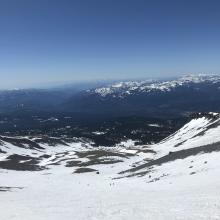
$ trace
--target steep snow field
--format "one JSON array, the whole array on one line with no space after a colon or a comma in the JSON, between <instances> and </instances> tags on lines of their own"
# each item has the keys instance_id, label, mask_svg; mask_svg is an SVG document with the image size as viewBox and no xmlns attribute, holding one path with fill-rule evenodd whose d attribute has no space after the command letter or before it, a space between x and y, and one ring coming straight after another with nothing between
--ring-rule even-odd
<instances>
[{"instance_id":1,"label":"steep snow field","mask_svg":"<svg viewBox=\"0 0 220 220\"><path fill-rule=\"evenodd\" d=\"M56 220L65 219L70 220L74 219L79 220L152 220L183 219L188 220L203 219L220 220L220 165L219 161L220 155L220 126L219 115L211 113L207 115L200 114L178 131L158 144L146 146L136 146L133 141L124 142L114 148L105 149L101 148L95 150L88 146L77 143L66 146L53 147L49 146L43 148L34 156L43 158L37 164L45 168L38 171L18 171L6 169L0 169L0 206L1 220ZM5 144L8 147L2 147L2 151L9 151L2 154L2 161L7 160L7 155L13 154L13 146ZM95 170L95 172L76 172L80 167ZM47 153L45 158L45 149ZM19 153L17 148L16 153Z\"/></svg>"},{"instance_id":2,"label":"steep snow field","mask_svg":"<svg viewBox=\"0 0 220 220\"><path fill-rule=\"evenodd\" d=\"M176 151L186 149L193 148L218 142L219 140L220 142L220 119L217 115L215 119L215 114L211 113L209 114L214 116L214 118L202 116L198 118L193 119L182 128L174 134L164 140L160 143L154 146L152 146L153 149L157 151L157 153L161 152L166 155L169 151ZM157 154L158 158L159 154Z\"/></svg>"}]
</instances>

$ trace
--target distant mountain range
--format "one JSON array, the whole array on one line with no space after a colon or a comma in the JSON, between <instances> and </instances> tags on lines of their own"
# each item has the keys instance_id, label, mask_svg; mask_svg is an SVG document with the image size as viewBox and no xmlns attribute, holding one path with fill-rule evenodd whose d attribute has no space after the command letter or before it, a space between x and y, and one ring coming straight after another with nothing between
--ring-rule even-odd
<instances>
[{"instance_id":1,"label":"distant mountain range","mask_svg":"<svg viewBox=\"0 0 220 220\"><path fill-rule=\"evenodd\" d=\"M175 88L187 86L189 87L193 84L209 83L213 84L220 83L220 76L218 75L205 75L201 74L199 75L190 75L182 77L178 79L167 81L155 81L151 80L141 81L135 81L121 82L105 87L98 88L88 91L99 95L103 97L110 96L114 97L115 98L125 98L125 97L133 95L137 93L163 92L172 92L170 91L177 89Z\"/></svg>"},{"instance_id":2,"label":"distant mountain range","mask_svg":"<svg viewBox=\"0 0 220 220\"><path fill-rule=\"evenodd\" d=\"M158 117L176 117L181 115L190 114L194 112L199 112L220 111L220 75L191 75L174 80L166 81L158 81L122 82L105 87L97 88L90 90L84 91L75 95L64 104L65 108L72 111L116 115L140 115Z\"/></svg>"},{"instance_id":3,"label":"distant mountain range","mask_svg":"<svg viewBox=\"0 0 220 220\"><path fill-rule=\"evenodd\" d=\"M189 75L178 79L166 81L144 80L146 81L131 81L114 83L108 86L98 87L91 89L82 90L72 87L57 89L37 89L2 91L0 93L0 113L7 113L17 111L24 111L65 112L100 115L123 116L128 116L132 115L154 117L177 117L183 115L190 114L194 112L220 112L220 75Z\"/></svg>"}]
</instances>

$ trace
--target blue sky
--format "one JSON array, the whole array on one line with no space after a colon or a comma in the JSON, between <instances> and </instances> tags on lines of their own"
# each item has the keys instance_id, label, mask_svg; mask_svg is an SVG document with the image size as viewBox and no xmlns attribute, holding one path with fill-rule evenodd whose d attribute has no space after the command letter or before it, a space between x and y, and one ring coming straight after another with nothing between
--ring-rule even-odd
<instances>
[{"instance_id":1,"label":"blue sky","mask_svg":"<svg viewBox=\"0 0 220 220\"><path fill-rule=\"evenodd\" d=\"M0 0L0 88L5 88L40 85L42 83L61 83L87 80L163 77L192 73L220 73L220 67L219 63L220 57L220 2L211 0L178 0L172 1L164 0L63 0Z\"/></svg>"}]
</instances>

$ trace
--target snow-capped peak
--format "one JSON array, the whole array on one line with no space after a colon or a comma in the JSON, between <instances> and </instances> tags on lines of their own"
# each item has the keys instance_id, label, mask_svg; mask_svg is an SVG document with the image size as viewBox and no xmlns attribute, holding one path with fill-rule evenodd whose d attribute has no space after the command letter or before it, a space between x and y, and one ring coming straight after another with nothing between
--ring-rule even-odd
<instances>
[{"instance_id":1,"label":"snow-capped peak","mask_svg":"<svg viewBox=\"0 0 220 220\"><path fill-rule=\"evenodd\" d=\"M121 82L110 85L106 87L97 88L88 92L90 92L94 93L103 97L105 97L109 95L113 95L111 96L116 97L122 98L129 95L133 94L136 92L142 92L142 93L146 92L157 91L166 92L170 91L174 88L181 86L187 85L193 83L193 84L200 83L208 82L211 83L219 83L220 81L220 75L215 75L213 74L209 75L203 74L199 74L197 75L187 75L174 80L162 81L151 80L137 81L133 81Z\"/></svg>"}]
</instances>

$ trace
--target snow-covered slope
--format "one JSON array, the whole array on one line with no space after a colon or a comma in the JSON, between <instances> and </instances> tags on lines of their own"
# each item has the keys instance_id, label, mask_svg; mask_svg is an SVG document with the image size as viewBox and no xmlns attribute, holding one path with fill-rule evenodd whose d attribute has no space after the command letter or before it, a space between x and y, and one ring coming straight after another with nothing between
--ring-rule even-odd
<instances>
[{"instance_id":1,"label":"snow-covered slope","mask_svg":"<svg viewBox=\"0 0 220 220\"><path fill-rule=\"evenodd\" d=\"M207 114L198 114L193 119L174 134L165 139L159 143L147 147L155 151L147 159L149 160L140 162L136 167L121 173L127 176L143 176L147 174L148 181L154 181L159 180L162 178L171 178L174 176L184 175L195 174L199 172L205 172L209 170L220 168L218 161L220 157L220 115L215 113L211 113Z\"/></svg>"},{"instance_id":2,"label":"snow-covered slope","mask_svg":"<svg viewBox=\"0 0 220 220\"><path fill-rule=\"evenodd\" d=\"M144 81L130 81L117 83L106 87L97 88L93 90L89 90L89 92L105 97L110 95L113 97L124 98L122 97L128 96L135 93L148 93L154 91L167 92L177 87L186 86L193 84L204 83L220 83L220 76L218 75L210 75L200 74L198 75L188 75L175 80L163 81L148 80Z\"/></svg>"},{"instance_id":3,"label":"snow-covered slope","mask_svg":"<svg viewBox=\"0 0 220 220\"><path fill-rule=\"evenodd\" d=\"M198 117L193 119L174 134L165 139L162 142L152 147L157 151L158 155L165 154L169 153L170 151L174 152L176 151L199 147L202 146L212 144L219 142L220 142L220 119L219 114L214 113L211 113L207 114L199 114L196 116Z\"/></svg>"},{"instance_id":4,"label":"snow-covered slope","mask_svg":"<svg viewBox=\"0 0 220 220\"><path fill-rule=\"evenodd\" d=\"M9 138L1 137L0 166L1 181L0 186L0 204L1 220L23 219L34 220L51 220L68 219L86 220L90 219L99 220L137 220L156 219L161 220L168 219L173 220L180 219L191 220L198 219L204 220L208 219L213 220L220 219L220 186L220 166L219 162L220 154L220 119L218 114L208 113L210 114L199 114L181 129L158 144L146 146L135 146L134 142L130 140L122 143L114 148L103 149L102 147L95 149L81 140L55 145L43 143L37 139L23 138ZM42 168L35 172L28 170L19 171L11 168L25 163L27 168L33 158L38 159L35 164ZM10 166L6 168L2 164L11 161ZM16 154L26 158L9 157Z\"/></svg>"},{"instance_id":5,"label":"snow-covered slope","mask_svg":"<svg viewBox=\"0 0 220 220\"><path fill-rule=\"evenodd\" d=\"M125 167L129 168L129 164L133 161L139 160L148 155L139 150L140 147L135 145L134 141L128 140L114 147L94 147L92 141L81 139L71 139L63 140L58 138L26 137L10 137L0 136L0 169L22 171L38 171L51 169L55 169L59 166L66 168L72 168L73 171L78 173L85 172L92 172L109 169L115 164L119 164L120 170L115 171L115 175Z\"/></svg>"},{"instance_id":6,"label":"snow-covered slope","mask_svg":"<svg viewBox=\"0 0 220 220\"><path fill-rule=\"evenodd\" d=\"M188 157L196 157L200 154L211 153L220 151L220 115L216 113L208 113L204 114L197 114L193 116L192 120L175 133L156 144L145 146L135 144L135 141L128 140L127 142L123 142L114 147L93 147L92 142L82 139L64 139L44 137L0 137L0 168L4 169L19 170L41 170L50 169L55 166L71 167L77 170L81 168L89 169L102 170L108 169L113 165L120 168L116 169L112 177L117 175L117 173L130 173L132 175L142 172L142 174L151 172L152 168L158 165L164 164L181 159L183 160ZM128 171L124 171L127 167Z\"/></svg>"}]
</instances>

